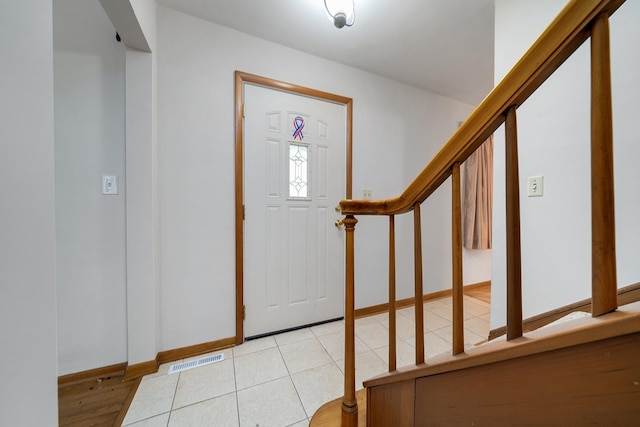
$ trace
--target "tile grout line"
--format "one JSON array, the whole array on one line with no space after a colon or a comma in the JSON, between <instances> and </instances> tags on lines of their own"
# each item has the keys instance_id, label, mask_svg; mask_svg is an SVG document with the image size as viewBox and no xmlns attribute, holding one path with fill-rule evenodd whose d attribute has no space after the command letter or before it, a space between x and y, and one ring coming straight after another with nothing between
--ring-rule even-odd
<instances>
[{"instance_id":1,"label":"tile grout line","mask_svg":"<svg viewBox=\"0 0 640 427\"><path fill-rule=\"evenodd\" d=\"M235 357L236 358L235 352L233 348L230 349L231 352L232 358L233 371L234 379L234 389L236 404L236 412L238 423L239 426L240 424L240 408L238 394L237 378L236 371Z\"/></svg>"},{"instance_id":2,"label":"tile grout line","mask_svg":"<svg viewBox=\"0 0 640 427\"><path fill-rule=\"evenodd\" d=\"M169 426L171 419L173 415L173 405L174 405L177 392L178 386L182 372L179 372L174 391L173 397L170 408L169 412L169 416L167 420L167 426Z\"/></svg>"},{"instance_id":3,"label":"tile grout line","mask_svg":"<svg viewBox=\"0 0 640 427\"><path fill-rule=\"evenodd\" d=\"M294 381L293 382L292 374L289 368L283 355L282 356L281 346L276 339L275 341L277 346L281 357L287 371L288 377L295 391L297 397L305 415L306 416L307 421L310 417L305 408L298 390ZM314 340L315 338L322 347L322 344L314 334ZM289 425L296 424L304 420L299 420ZM305 340L301 340L300 342ZM288 343L291 344L293 343Z\"/></svg>"}]
</instances>

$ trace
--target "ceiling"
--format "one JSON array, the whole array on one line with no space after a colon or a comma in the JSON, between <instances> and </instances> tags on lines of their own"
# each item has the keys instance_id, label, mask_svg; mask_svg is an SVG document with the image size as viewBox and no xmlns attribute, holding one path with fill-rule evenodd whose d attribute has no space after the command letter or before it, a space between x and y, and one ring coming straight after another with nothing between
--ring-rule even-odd
<instances>
[{"instance_id":1,"label":"ceiling","mask_svg":"<svg viewBox=\"0 0 640 427\"><path fill-rule=\"evenodd\" d=\"M351 66L444 95L476 106L493 87L494 11L494 0L355 0L355 24L351 28L336 29L327 18L322 0L157 0L158 4L249 34L330 60Z\"/></svg>"}]
</instances>

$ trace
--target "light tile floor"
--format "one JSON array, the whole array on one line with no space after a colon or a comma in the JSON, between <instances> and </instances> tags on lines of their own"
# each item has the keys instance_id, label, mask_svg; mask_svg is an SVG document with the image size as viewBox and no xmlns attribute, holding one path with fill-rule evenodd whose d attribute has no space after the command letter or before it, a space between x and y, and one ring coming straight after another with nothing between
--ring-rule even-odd
<instances>
[{"instance_id":1,"label":"light tile floor","mask_svg":"<svg viewBox=\"0 0 640 427\"><path fill-rule=\"evenodd\" d=\"M134 427L222 426L264 427L307 426L311 417L321 405L343 395L344 321L338 321L246 342L234 348L223 350L224 361L168 375L169 366L179 361L161 366L158 373L144 377L122 425ZM388 355L388 315L384 313L356 320L356 388L362 388L362 381L387 371ZM450 297L424 303L425 354L427 358L451 351L451 332L452 302ZM472 345L485 340L489 331L489 303L465 296L464 310L465 328L465 345ZM397 325L397 352L398 366L414 364L414 308L410 307L398 310Z\"/></svg>"}]
</instances>

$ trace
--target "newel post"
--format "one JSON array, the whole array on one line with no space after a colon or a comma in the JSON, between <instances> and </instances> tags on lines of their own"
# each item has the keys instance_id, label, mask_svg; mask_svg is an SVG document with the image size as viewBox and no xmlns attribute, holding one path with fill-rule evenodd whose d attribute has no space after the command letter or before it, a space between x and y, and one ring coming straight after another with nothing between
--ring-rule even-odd
<instances>
[{"instance_id":1,"label":"newel post","mask_svg":"<svg viewBox=\"0 0 640 427\"><path fill-rule=\"evenodd\" d=\"M358 424L358 409L356 396L355 377L355 325L354 262L354 235L355 227L358 221L353 215L347 215L343 221L346 233L345 304L345 349L344 366L345 370L344 381L344 394L342 404L342 427L356 427Z\"/></svg>"}]
</instances>

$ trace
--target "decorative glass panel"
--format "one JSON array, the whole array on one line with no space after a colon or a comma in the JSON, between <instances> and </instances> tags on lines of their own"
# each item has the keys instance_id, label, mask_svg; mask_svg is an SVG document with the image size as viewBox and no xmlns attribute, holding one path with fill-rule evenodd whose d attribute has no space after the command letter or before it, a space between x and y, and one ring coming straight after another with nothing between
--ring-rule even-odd
<instances>
[{"instance_id":1,"label":"decorative glass panel","mask_svg":"<svg viewBox=\"0 0 640 427\"><path fill-rule=\"evenodd\" d=\"M301 198L305 199L309 198L309 149L308 145L290 143L289 148L289 198Z\"/></svg>"}]
</instances>

